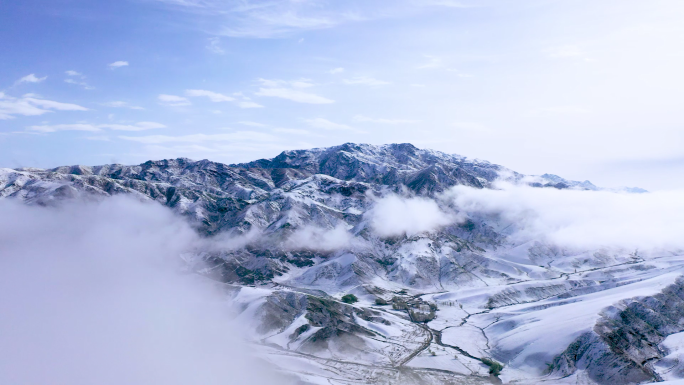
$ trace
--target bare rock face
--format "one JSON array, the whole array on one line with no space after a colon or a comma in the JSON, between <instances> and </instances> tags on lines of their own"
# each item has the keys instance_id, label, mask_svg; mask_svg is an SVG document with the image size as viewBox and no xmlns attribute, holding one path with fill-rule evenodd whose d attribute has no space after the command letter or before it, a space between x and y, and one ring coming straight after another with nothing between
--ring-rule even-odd
<instances>
[{"instance_id":1,"label":"bare rock face","mask_svg":"<svg viewBox=\"0 0 684 385\"><path fill-rule=\"evenodd\" d=\"M684 278L678 278L676 283L665 288L662 292L652 296L624 300L604 310L593 331L585 333L569 346L567 350L554 360L551 370L567 375L579 369L585 370L593 380L600 384L636 384L648 381L662 381L653 365L667 354L659 345L667 336L684 331Z\"/></svg>"}]
</instances>

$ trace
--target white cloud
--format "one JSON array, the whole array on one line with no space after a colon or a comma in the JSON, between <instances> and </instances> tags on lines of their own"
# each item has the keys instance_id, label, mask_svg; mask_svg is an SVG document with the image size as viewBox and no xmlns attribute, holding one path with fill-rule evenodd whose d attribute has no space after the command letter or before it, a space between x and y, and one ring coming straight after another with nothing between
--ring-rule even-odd
<instances>
[{"instance_id":1,"label":"white cloud","mask_svg":"<svg viewBox=\"0 0 684 385\"><path fill-rule=\"evenodd\" d=\"M260 78L256 80L262 85L262 86L272 88L287 85L289 82L282 80L273 80Z\"/></svg>"},{"instance_id":2,"label":"white cloud","mask_svg":"<svg viewBox=\"0 0 684 385\"><path fill-rule=\"evenodd\" d=\"M139 122L131 125L119 124L102 124L96 125L83 123L73 124L40 125L29 126L27 130L47 133L61 131L86 131L97 132L103 129L107 129L121 131L141 131L161 128L165 128L166 126L162 124L154 122Z\"/></svg>"},{"instance_id":3,"label":"white cloud","mask_svg":"<svg viewBox=\"0 0 684 385\"><path fill-rule=\"evenodd\" d=\"M221 42L219 37L212 37L208 39L209 43L205 48L212 52L216 54L225 54L225 53L224 49L220 46Z\"/></svg>"},{"instance_id":4,"label":"white cloud","mask_svg":"<svg viewBox=\"0 0 684 385\"><path fill-rule=\"evenodd\" d=\"M371 123L390 124L394 125L397 124L407 124L416 123L420 122L416 120L396 119L373 118L361 115L357 115L352 119L356 122L367 122Z\"/></svg>"},{"instance_id":5,"label":"white cloud","mask_svg":"<svg viewBox=\"0 0 684 385\"><path fill-rule=\"evenodd\" d=\"M292 89L282 88L261 88L254 95L281 98L300 103L317 104L329 104L335 101L315 94Z\"/></svg>"},{"instance_id":6,"label":"white cloud","mask_svg":"<svg viewBox=\"0 0 684 385\"><path fill-rule=\"evenodd\" d=\"M0 119L4 120L11 119L15 117L14 115L19 115L30 116L41 115L50 111L39 108L31 104L24 99L0 99Z\"/></svg>"},{"instance_id":7,"label":"white cloud","mask_svg":"<svg viewBox=\"0 0 684 385\"><path fill-rule=\"evenodd\" d=\"M42 77L42 78L34 76L36 75L34 74L30 74L26 76L25 76L18 80L17 80L15 84L26 83L38 83L43 81L47 79L47 76Z\"/></svg>"},{"instance_id":8,"label":"white cloud","mask_svg":"<svg viewBox=\"0 0 684 385\"><path fill-rule=\"evenodd\" d=\"M72 70L65 71L65 73L68 76L79 77L83 77L83 74L80 73L76 71Z\"/></svg>"},{"instance_id":9,"label":"white cloud","mask_svg":"<svg viewBox=\"0 0 684 385\"><path fill-rule=\"evenodd\" d=\"M462 1L448 0L420 0L415 3L424 6L439 6L451 8L471 8L475 5L467 4Z\"/></svg>"},{"instance_id":10,"label":"white cloud","mask_svg":"<svg viewBox=\"0 0 684 385\"><path fill-rule=\"evenodd\" d=\"M136 123L137 126L146 128L147 129L161 128L165 128L166 126L162 124L154 122L142 121L144 122L140 122Z\"/></svg>"},{"instance_id":11,"label":"white cloud","mask_svg":"<svg viewBox=\"0 0 684 385\"><path fill-rule=\"evenodd\" d=\"M312 87L316 84L314 84L307 80L298 80L294 81L291 81L290 83L293 87L298 88L307 88Z\"/></svg>"},{"instance_id":12,"label":"white cloud","mask_svg":"<svg viewBox=\"0 0 684 385\"><path fill-rule=\"evenodd\" d=\"M349 79L345 79L343 83L350 85L359 85L378 86L391 84L390 82L384 81L369 77L361 76L363 77L356 77Z\"/></svg>"},{"instance_id":13,"label":"white cloud","mask_svg":"<svg viewBox=\"0 0 684 385\"><path fill-rule=\"evenodd\" d=\"M457 8L468 8L474 5L452 0L407 0L391 2L375 2L363 1L359 2L331 1L327 2L302 0L276 1L243 0L237 3L220 0L155 0L171 6L176 10L206 17L201 25L207 30L206 20L215 15L222 15L218 24L210 24L217 34L233 37L264 38L290 37L298 32L332 28L337 26L362 21L414 14L427 6ZM306 39L298 37L297 42L301 43Z\"/></svg>"},{"instance_id":14,"label":"white cloud","mask_svg":"<svg viewBox=\"0 0 684 385\"><path fill-rule=\"evenodd\" d=\"M84 107L74 104L57 102L48 100L29 98L31 97L23 99L31 103L44 108L65 111L87 111L88 109Z\"/></svg>"},{"instance_id":15,"label":"white cloud","mask_svg":"<svg viewBox=\"0 0 684 385\"><path fill-rule=\"evenodd\" d=\"M30 116L35 116L44 114L52 111L50 110L69 111L87 111L87 108L74 104L57 102L53 101L35 98L34 95L27 94L20 98L12 97L0 92L0 120L13 118L17 115Z\"/></svg>"},{"instance_id":16,"label":"white cloud","mask_svg":"<svg viewBox=\"0 0 684 385\"><path fill-rule=\"evenodd\" d=\"M7 200L0 202L0 294L4 314L0 319L0 361L4 364L0 374L0 384L98 384L102 385L189 384L219 385L228 382L235 385L290 383L281 374L277 376L238 338L240 330L235 329L225 295L210 280L192 273L193 266L180 257L205 243L186 223L160 204L139 202L130 198L111 198L98 203L65 203L60 208L32 207ZM40 370L35 370L34 362L40 362Z\"/></svg>"},{"instance_id":17,"label":"white cloud","mask_svg":"<svg viewBox=\"0 0 684 385\"><path fill-rule=\"evenodd\" d=\"M170 106L174 107L187 106L192 104L187 98L179 96L166 94L159 94L158 99L162 105Z\"/></svg>"},{"instance_id":18,"label":"white cloud","mask_svg":"<svg viewBox=\"0 0 684 385\"><path fill-rule=\"evenodd\" d=\"M167 126L163 124L154 122L139 122L133 125L111 124L105 124L97 126L103 128L107 128L112 130L125 131L141 131L153 129L166 128Z\"/></svg>"},{"instance_id":19,"label":"white cloud","mask_svg":"<svg viewBox=\"0 0 684 385\"><path fill-rule=\"evenodd\" d=\"M190 97L207 97L210 101L215 102L236 102L236 105L240 108L246 109L253 108L262 108L264 106L250 100L250 98L246 97L240 93L233 94L240 97L244 100L238 101L233 97L218 93L210 91L204 90L186 90L186 95Z\"/></svg>"},{"instance_id":20,"label":"white cloud","mask_svg":"<svg viewBox=\"0 0 684 385\"><path fill-rule=\"evenodd\" d=\"M275 128L271 131L278 133L282 133L296 135L312 135L309 131L301 129L280 128Z\"/></svg>"},{"instance_id":21,"label":"white cloud","mask_svg":"<svg viewBox=\"0 0 684 385\"><path fill-rule=\"evenodd\" d=\"M110 102L102 103L103 106L115 108L128 108L136 110L144 110L144 108L139 106L131 105L129 103L122 101L114 101Z\"/></svg>"},{"instance_id":22,"label":"white cloud","mask_svg":"<svg viewBox=\"0 0 684 385\"><path fill-rule=\"evenodd\" d=\"M235 98L218 93L210 91L204 90L188 89L190 90L186 90L186 95L190 97L207 97L210 101L215 102L225 102L234 101Z\"/></svg>"},{"instance_id":23,"label":"white cloud","mask_svg":"<svg viewBox=\"0 0 684 385\"><path fill-rule=\"evenodd\" d=\"M497 189L473 189L458 185L446 194L461 212L494 215L502 227L509 226L514 240L520 243L530 239L548 241L569 247L591 248L612 246L617 247L646 249L653 248L684 248L684 239L681 235L684 231L681 219L684 215L684 191L667 191L639 194L623 194L601 191L560 190L551 188L537 188L500 184Z\"/></svg>"},{"instance_id":24,"label":"white cloud","mask_svg":"<svg viewBox=\"0 0 684 385\"><path fill-rule=\"evenodd\" d=\"M96 126L89 124L58 124L56 125L37 125L29 126L27 130L48 133L60 131L82 131L97 132L102 130Z\"/></svg>"},{"instance_id":25,"label":"white cloud","mask_svg":"<svg viewBox=\"0 0 684 385\"><path fill-rule=\"evenodd\" d=\"M239 124L255 127L267 127L268 125L262 123L247 121L240 121Z\"/></svg>"},{"instance_id":26,"label":"white cloud","mask_svg":"<svg viewBox=\"0 0 684 385\"><path fill-rule=\"evenodd\" d=\"M71 78L67 78L63 81L66 83L71 84L78 85L82 87L87 90L92 90L95 88L94 87L89 85L89 84L84 81L79 81Z\"/></svg>"},{"instance_id":27,"label":"white cloud","mask_svg":"<svg viewBox=\"0 0 684 385\"><path fill-rule=\"evenodd\" d=\"M288 86L296 88L307 88L315 86L317 84L312 83L310 79L303 78L303 79L294 80L286 81L287 80L274 79L276 80L260 78L257 80L263 87L274 88Z\"/></svg>"},{"instance_id":28,"label":"white cloud","mask_svg":"<svg viewBox=\"0 0 684 385\"><path fill-rule=\"evenodd\" d=\"M244 1L237 5L218 0L157 0L164 3L172 4L185 11L205 15L221 14L226 22L217 28L220 35L234 37L269 38L287 36L297 31L314 30L333 27L342 23L359 20L358 14L351 10L347 12L338 12L332 9L327 10L308 1L254 2L250 0Z\"/></svg>"},{"instance_id":29,"label":"white cloud","mask_svg":"<svg viewBox=\"0 0 684 385\"><path fill-rule=\"evenodd\" d=\"M264 106L259 104L255 102L249 101L241 101L237 103L239 107L244 109L253 108L263 108Z\"/></svg>"},{"instance_id":30,"label":"white cloud","mask_svg":"<svg viewBox=\"0 0 684 385\"><path fill-rule=\"evenodd\" d=\"M316 104L326 104L333 103L333 100L318 95L313 93L301 91L300 89L313 87L317 84L312 83L310 79L286 80L274 79L267 79L259 78L258 81L262 87L254 95L261 96L276 97L290 100L301 103Z\"/></svg>"},{"instance_id":31,"label":"white cloud","mask_svg":"<svg viewBox=\"0 0 684 385\"><path fill-rule=\"evenodd\" d=\"M117 61L107 65L112 69L118 68L120 67L127 66L130 64L126 61Z\"/></svg>"},{"instance_id":32,"label":"white cloud","mask_svg":"<svg viewBox=\"0 0 684 385\"><path fill-rule=\"evenodd\" d=\"M431 69L440 68L444 66L443 60L439 57L430 55L423 55L427 60L428 58L428 62L424 64L417 67L419 69Z\"/></svg>"},{"instance_id":33,"label":"white cloud","mask_svg":"<svg viewBox=\"0 0 684 385\"><path fill-rule=\"evenodd\" d=\"M98 141L103 141L108 142L112 140L107 136L103 135L99 135L97 136L91 136L86 138L87 140Z\"/></svg>"},{"instance_id":34,"label":"white cloud","mask_svg":"<svg viewBox=\"0 0 684 385\"><path fill-rule=\"evenodd\" d=\"M278 141L277 137L269 134L253 131L236 131L238 132L223 134L196 134L176 136L157 135L133 137L127 136L122 136L119 138L126 140L147 144L185 143L194 143L236 141L244 140L248 141L265 142Z\"/></svg>"},{"instance_id":35,"label":"white cloud","mask_svg":"<svg viewBox=\"0 0 684 385\"><path fill-rule=\"evenodd\" d=\"M103 106L110 107L119 108L128 106L128 103L125 102L116 101L112 102L102 103Z\"/></svg>"},{"instance_id":36,"label":"white cloud","mask_svg":"<svg viewBox=\"0 0 684 385\"><path fill-rule=\"evenodd\" d=\"M373 207L367 214L371 228L378 235L382 237L399 236L406 234L408 236L415 234L433 231L453 223L457 222L457 216L443 212L434 200L425 198L403 198L395 195L391 195L378 200Z\"/></svg>"},{"instance_id":37,"label":"white cloud","mask_svg":"<svg viewBox=\"0 0 684 385\"><path fill-rule=\"evenodd\" d=\"M326 119L322 118L315 118L313 119L304 119L305 122L312 127L327 130L354 130L353 128L347 125L332 122Z\"/></svg>"},{"instance_id":38,"label":"white cloud","mask_svg":"<svg viewBox=\"0 0 684 385\"><path fill-rule=\"evenodd\" d=\"M340 67L332 69L328 72L331 74L337 74L342 73L346 70L344 68Z\"/></svg>"}]
</instances>

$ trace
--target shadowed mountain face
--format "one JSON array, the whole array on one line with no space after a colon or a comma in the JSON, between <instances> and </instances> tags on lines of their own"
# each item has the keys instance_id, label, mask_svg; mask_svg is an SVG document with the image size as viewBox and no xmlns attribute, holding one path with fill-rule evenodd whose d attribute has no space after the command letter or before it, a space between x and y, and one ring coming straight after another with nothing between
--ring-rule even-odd
<instances>
[{"instance_id":1,"label":"shadowed mountain face","mask_svg":"<svg viewBox=\"0 0 684 385\"><path fill-rule=\"evenodd\" d=\"M467 161L464 157L427 150L420 150L410 144L395 144L383 146L348 144L326 149L287 151L270 160L260 160L235 166L249 169L256 168L284 170L298 170L308 175L319 174L327 175L342 180L377 184L391 186L402 184L408 187L417 194L432 194L454 185L466 185L476 187L485 187L499 176L498 172L502 167L485 162L475 161Z\"/></svg>"},{"instance_id":2,"label":"shadowed mountain face","mask_svg":"<svg viewBox=\"0 0 684 385\"><path fill-rule=\"evenodd\" d=\"M0 197L48 207L65 200L97 200L119 194L162 204L188 220L206 239L224 238L238 241L228 246L196 251L191 259L204 261L205 273L225 284L237 312L251 331L250 338L270 349L274 364L315 384L335 377L337 383L498 383L502 380L533 384L543 379L555 383L620 384L674 378L681 370L675 341L684 328L682 284L677 278L684 270L684 259L678 251L643 252L613 248L593 250L565 248L536 239L516 241L509 237L511 224L495 216L473 213L461 217L446 197L455 185L488 190L499 180L541 188L601 190L589 182L575 182L551 174L529 177L490 163L401 144L377 146L350 143L335 147L284 152L274 158L233 165L182 158L147 162L139 165L67 166L50 169L0 169ZM435 228L386 235L377 232L372 221L379 201L388 197L419 202L418 216L444 215ZM343 294L354 294L358 302L341 300ZM290 368L293 359L307 369ZM506 365L500 373L496 359ZM401 204L394 211L410 210Z\"/></svg>"}]
</instances>

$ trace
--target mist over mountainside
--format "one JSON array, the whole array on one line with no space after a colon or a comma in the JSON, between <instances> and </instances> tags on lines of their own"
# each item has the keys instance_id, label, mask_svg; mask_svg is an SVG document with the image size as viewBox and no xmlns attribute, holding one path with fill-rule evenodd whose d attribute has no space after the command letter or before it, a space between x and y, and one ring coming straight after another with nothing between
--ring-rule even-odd
<instances>
[{"instance_id":1,"label":"mist over mountainside","mask_svg":"<svg viewBox=\"0 0 684 385\"><path fill-rule=\"evenodd\" d=\"M684 279L683 194L679 192L649 192L636 188L611 190L551 175L527 176L498 165L403 144L377 146L349 143L335 147L284 152L274 158L233 165L185 159L150 161L139 165L67 166L50 169L0 169L0 197L49 210L78 210L78 202L97 205L115 195L133 198L135 209L145 211L156 202L171 209L200 235L173 249L188 269L221 283L238 324L270 364L308 384L390 384L503 383L634 384L684 378Z\"/></svg>"}]
</instances>

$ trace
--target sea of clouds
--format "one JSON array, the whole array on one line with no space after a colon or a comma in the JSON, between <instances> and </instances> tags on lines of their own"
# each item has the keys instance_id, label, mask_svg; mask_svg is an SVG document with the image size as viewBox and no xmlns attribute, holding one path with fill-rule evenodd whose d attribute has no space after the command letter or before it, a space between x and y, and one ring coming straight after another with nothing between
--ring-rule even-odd
<instances>
[{"instance_id":1,"label":"sea of clouds","mask_svg":"<svg viewBox=\"0 0 684 385\"><path fill-rule=\"evenodd\" d=\"M261 240L259 231L236 238L220 236L209 239L200 237L184 220L157 203L144 203L131 198L115 197L96 202L65 202L55 207L28 206L10 199L0 201L0 384L136 385L151 384L225 384L228 377L231 384L285 383L289 380L276 372L241 340L239 327L231 324L230 301L217 282L193 273L183 256L200 251L234 249ZM481 218L505 231L512 242L543 241L567 247L595 248L602 247L684 250L684 191L666 191L640 194L563 190L499 184L494 190L457 186L433 198L390 195L377 199L362 218L372 233L381 238L433 232L472 218ZM361 240L343 225L328 229L305 227L295 230L283 245L287 249L337 250L350 247Z\"/></svg>"},{"instance_id":2,"label":"sea of clouds","mask_svg":"<svg viewBox=\"0 0 684 385\"><path fill-rule=\"evenodd\" d=\"M252 384L287 383L241 341L238 329L232 325L227 298L216 282L189 272L179 255L197 248L202 242L186 223L158 204L142 203L128 198L112 198L96 203L71 202L57 207L31 207L9 200L0 201L0 384L111 385Z\"/></svg>"},{"instance_id":3,"label":"sea of clouds","mask_svg":"<svg viewBox=\"0 0 684 385\"><path fill-rule=\"evenodd\" d=\"M456 186L432 198L391 195L378 199L371 210L366 213L366 217L374 233L380 237L388 237L437 231L447 226L461 223L470 218L482 219L504 231L512 242L519 243L531 240L538 240L566 247L592 248L607 247L684 250L684 191L678 190L636 194L599 191L561 190L553 188L540 188L502 183L497 183L494 189L480 189L464 186Z\"/></svg>"}]
</instances>

